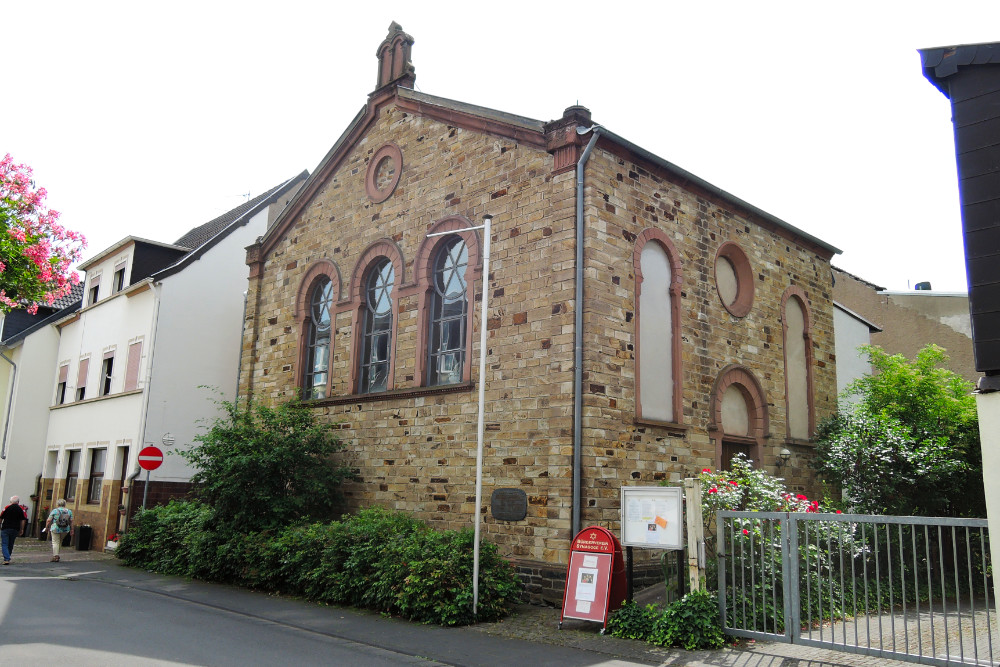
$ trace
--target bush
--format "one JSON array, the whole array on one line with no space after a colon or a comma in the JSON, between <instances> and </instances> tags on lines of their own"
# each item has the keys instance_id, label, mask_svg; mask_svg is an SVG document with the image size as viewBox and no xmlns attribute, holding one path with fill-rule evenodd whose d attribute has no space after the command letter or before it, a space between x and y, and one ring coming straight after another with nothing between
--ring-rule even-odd
<instances>
[{"instance_id":1,"label":"bush","mask_svg":"<svg viewBox=\"0 0 1000 667\"><path fill-rule=\"evenodd\" d=\"M125 564L164 573L242 585L268 591L296 595L314 601L370 608L420 622L452 626L499 619L510 613L520 597L521 585L512 566L500 556L495 544L484 542L480 546L479 595L476 617L472 613L473 534L472 530L436 532L412 517L378 508L365 510L338 522L302 524L245 534L225 530L229 524L217 522L214 510L201 502L175 502L140 513L120 542L116 554Z\"/></svg>"},{"instance_id":2,"label":"bush","mask_svg":"<svg viewBox=\"0 0 1000 667\"><path fill-rule=\"evenodd\" d=\"M278 528L302 519L322 519L333 515L337 503L340 483L350 475L348 469L333 462L330 457L344 447L330 426L318 423L312 410L294 402L271 407L252 402L246 405L223 401L219 403L225 415L215 420L208 432L194 438L197 444L179 454L198 470L191 480L196 486L198 496L215 508L220 520L242 527L251 526L257 529Z\"/></svg>"},{"instance_id":3,"label":"bush","mask_svg":"<svg viewBox=\"0 0 1000 667\"><path fill-rule=\"evenodd\" d=\"M609 617L607 627L612 636L640 640L662 646L675 646L690 650L722 648L725 639L719 617L718 603L714 595L706 591L694 591L663 609L654 604L641 607L634 603L626 603Z\"/></svg>"}]
</instances>

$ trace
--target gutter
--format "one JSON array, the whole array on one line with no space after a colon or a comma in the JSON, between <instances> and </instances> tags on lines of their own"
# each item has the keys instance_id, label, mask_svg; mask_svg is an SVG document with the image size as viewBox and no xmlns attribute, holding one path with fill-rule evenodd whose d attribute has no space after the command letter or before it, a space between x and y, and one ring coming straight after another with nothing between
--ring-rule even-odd
<instances>
[{"instance_id":1,"label":"gutter","mask_svg":"<svg viewBox=\"0 0 1000 667\"><path fill-rule=\"evenodd\" d=\"M574 357L573 445L571 540L581 531L582 477L582 414L583 342L584 258L585 221L584 216L584 174L585 166L599 137L605 131L600 125L594 125L589 128L577 128L578 134L593 133L577 164L576 171L576 200L575 243L576 247L575 270Z\"/></svg>"}]
</instances>

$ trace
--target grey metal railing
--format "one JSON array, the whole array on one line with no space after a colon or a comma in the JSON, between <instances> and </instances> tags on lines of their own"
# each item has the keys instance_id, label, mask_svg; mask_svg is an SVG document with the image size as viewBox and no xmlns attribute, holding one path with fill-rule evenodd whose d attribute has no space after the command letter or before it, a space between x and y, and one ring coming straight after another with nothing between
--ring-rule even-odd
<instances>
[{"instance_id":1,"label":"grey metal railing","mask_svg":"<svg viewBox=\"0 0 1000 667\"><path fill-rule=\"evenodd\" d=\"M994 655L1000 655L1000 638L992 625L996 622L986 520L801 513L722 512L717 517L718 578L720 611L727 634L789 642L937 665L994 664Z\"/></svg>"}]
</instances>

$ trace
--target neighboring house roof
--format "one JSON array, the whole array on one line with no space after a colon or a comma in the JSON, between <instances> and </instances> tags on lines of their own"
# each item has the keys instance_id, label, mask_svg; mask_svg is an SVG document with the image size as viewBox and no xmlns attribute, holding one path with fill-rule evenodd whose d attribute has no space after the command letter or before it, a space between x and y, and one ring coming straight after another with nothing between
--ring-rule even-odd
<instances>
[{"instance_id":1,"label":"neighboring house roof","mask_svg":"<svg viewBox=\"0 0 1000 667\"><path fill-rule=\"evenodd\" d=\"M993 42L954 46L926 48L920 50L925 77L945 95L950 96L944 79L958 72L959 67L969 65L1000 64L1000 43Z\"/></svg>"},{"instance_id":2,"label":"neighboring house roof","mask_svg":"<svg viewBox=\"0 0 1000 667\"><path fill-rule=\"evenodd\" d=\"M104 260L110 255L131 244L137 243L155 247L165 248L171 250L188 250L188 248L179 247L175 245L134 236L129 235L98 253L94 256L80 264L78 268L85 271Z\"/></svg>"},{"instance_id":3,"label":"neighboring house roof","mask_svg":"<svg viewBox=\"0 0 1000 667\"><path fill-rule=\"evenodd\" d=\"M883 331L883 329L847 307L835 301L833 303L834 307L840 310L851 317L865 325L869 328L869 333L878 333Z\"/></svg>"},{"instance_id":4,"label":"neighboring house roof","mask_svg":"<svg viewBox=\"0 0 1000 667\"><path fill-rule=\"evenodd\" d=\"M833 265L832 269L866 285L877 292L886 291L885 287L877 285L860 277Z\"/></svg>"},{"instance_id":5,"label":"neighboring house roof","mask_svg":"<svg viewBox=\"0 0 1000 667\"><path fill-rule=\"evenodd\" d=\"M545 128L548 123L488 108L456 101L419 92L403 86L395 86L397 99L408 108L448 123L471 128L483 132L498 132L517 141L545 149ZM351 145L359 139L376 117L374 100L370 98L351 122L274 224L262 238L261 245L264 256L286 232L289 220L294 217L317 191L318 187L336 170L349 151ZM673 173L684 180L753 214L765 221L832 254L840 254L841 250L711 184L645 149L601 127L602 137L641 158Z\"/></svg>"},{"instance_id":6,"label":"neighboring house roof","mask_svg":"<svg viewBox=\"0 0 1000 667\"><path fill-rule=\"evenodd\" d=\"M50 324L54 323L79 308L82 302L83 286L82 282L74 286L69 295L55 303L61 304L68 302L55 312L41 319L30 326L19 330L11 334L8 338L4 338L0 343L4 346L9 347L15 345L32 333ZM8 334L5 321L3 334Z\"/></svg>"},{"instance_id":7,"label":"neighboring house roof","mask_svg":"<svg viewBox=\"0 0 1000 667\"><path fill-rule=\"evenodd\" d=\"M248 223L253 216L277 200L291 188L309 177L308 169L220 216L189 231L174 243L175 245L193 249L172 264L152 275L154 280L162 279L179 271L192 262L196 260L236 229Z\"/></svg>"}]
</instances>

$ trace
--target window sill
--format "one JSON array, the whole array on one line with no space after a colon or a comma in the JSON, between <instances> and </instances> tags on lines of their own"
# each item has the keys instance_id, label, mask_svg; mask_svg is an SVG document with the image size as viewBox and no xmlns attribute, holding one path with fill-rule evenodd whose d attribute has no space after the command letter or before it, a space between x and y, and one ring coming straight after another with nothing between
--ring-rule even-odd
<instances>
[{"instance_id":1,"label":"window sill","mask_svg":"<svg viewBox=\"0 0 1000 667\"><path fill-rule=\"evenodd\" d=\"M329 406L392 400L459 393L473 390L476 386L474 382L469 381L450 385L412 388L408 389L400 389L377 393L367 394L356 394L303 401L303 405L314 407Z\"/></svg>"},{"instance_id":2,"label":"window sill","mask_svg":"<svg viewBox=\"0 0 1000 667\"><path fill-rule=\"evenodd\" d=\"M667 422L637 417L634 422L637 424L665 429L680 434L686 433L691 428L687 425L675 422Z\"/></svg>"},{"instance_id":3,"label":"window sill","mask_svg":"<svg viewBox=\"0 0 1000 667\"><path fill-rule=\"evenodd\" d=\"M791 438L785 438L784 443L786 445L801 447L815 447L815 443L811 439Z\"/></svg>"},{"instance_id":4,"label":"window sill","mask_svg":"<svg viewBox=\"0 0 1000 667\"><path fill-rule=\"evenodd\" d=\"M72 407L73 406L86 404L128 396L140 394L145 390L141 388L134 390L109 394L92 398L74 401L50 406L49 410L54 410Z\"/></svg>"}]
</instances>

